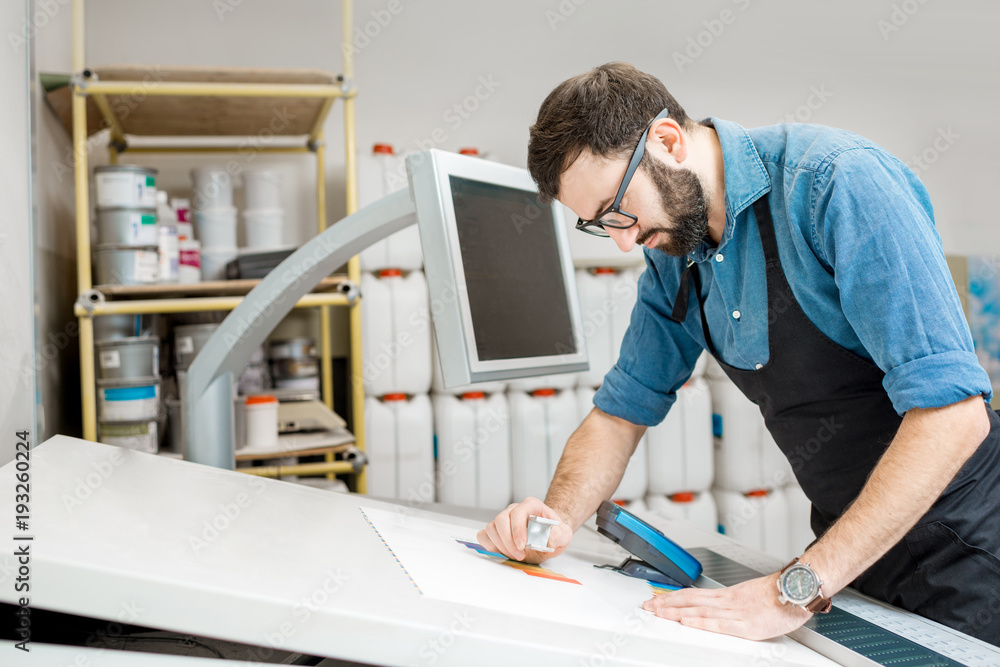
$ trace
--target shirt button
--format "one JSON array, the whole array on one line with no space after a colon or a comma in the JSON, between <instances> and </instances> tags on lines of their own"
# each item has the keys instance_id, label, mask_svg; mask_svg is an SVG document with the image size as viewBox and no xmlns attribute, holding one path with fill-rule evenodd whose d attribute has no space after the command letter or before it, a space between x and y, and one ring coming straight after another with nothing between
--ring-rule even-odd
<instances>
[{"instance_id":1,"label":"shirt button","mask_svg":"<svg viewBox=\"0 0 1000 667\"><path fill-rule=\"evenodd\" d=\"M716 254L715 257L716 262L720 262L721 263L723 261L724 257L722 254Z\"/></svg>"},{"instance_id":2,"label":"shirt button","mask_svg":"<svg viewBox=\"0 0 1000 667\"><path fill-rule=\"evenodd\" d=\"M739 310L734 310L732 314L733 318L738 320L741 316L741 314Z\"/></svg>"},{"instance_id":3,"label":"shirt button","mask_svg":"<svg viewBox=\"0 0 1000 667\"><path fill-rule=\"evenodd\" d=\"M763 368L762 364L758 363L757 363L755 368L758 370L762 368Z\"/></svg>"}]
</instances>

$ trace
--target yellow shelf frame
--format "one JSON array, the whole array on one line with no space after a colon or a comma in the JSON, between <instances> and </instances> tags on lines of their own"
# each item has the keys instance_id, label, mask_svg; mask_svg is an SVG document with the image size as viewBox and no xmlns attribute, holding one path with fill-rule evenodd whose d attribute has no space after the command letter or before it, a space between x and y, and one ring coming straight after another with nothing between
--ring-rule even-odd
<instances>
[{"instance_id":1,"label":"yellow shelf frame","mask_svg":"<svg viewBox=\"0 0 1000 667\"><path fill-rule=\"evenodd\" d=\"M119 152L115 146L124 145L124 131L107 100L107 94L141 94L149 96L216 96L321 98L325 100L304 147L261 147L268 152L313 152L316 156L317 234L327 228L325 147L323 126L334 101L343 100L347 215L357 211L357 174L355 128L355 98L352 32L353 12L351 0L342 0L342 43L343 65L340 85L306 84L202 83L162 82L152 88L140 81L93 81L85 78L84 0L73 0L73 87L72 106L75 171L78 291L81 295L91 289L91 248L89 208L86 97L92 97L110 129L109 158L112 164L117 164ZM84 439L96 440L96 403L93 328L93 316L132 313L169 313L211 310L230 310L240 303L242 297L207 297L203 298L103 302L86 309L78 305L75 312L79 319L81 390ZM349 302L345 295L309 294L299 301L295 306L320 308L322 388L323 401L332 409L332 368L330 306L348 306L350 325L350 383L353 428L357 447L364 452L364 391L362 379L360 298ZM143 146L127 149L136 153L169 152L233 152L237 147L184 145L171 144L167 146ZM316 470L331 476L348 470L327 453L326 468L317 465ZM348 261L348 280L360 285L360 263L357 256ZM367 490L363 468L356 476L356 489L363 494Z\"/></svg>"}]
</instances>

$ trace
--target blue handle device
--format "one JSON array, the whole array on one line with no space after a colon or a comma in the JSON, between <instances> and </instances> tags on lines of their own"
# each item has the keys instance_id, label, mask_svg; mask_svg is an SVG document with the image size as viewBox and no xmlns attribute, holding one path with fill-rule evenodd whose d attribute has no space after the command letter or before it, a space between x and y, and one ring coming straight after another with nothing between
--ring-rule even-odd
<instances>
[{"instance_id":1,"label":"blue handle device","mask_svg":"<svg viewBox=\"0 0 1000 667\"><path fill-rule=\"evenodd\" d=\"M614 503L605 499L597 511L597 525L599 533L617 543L632 554L682 586L692 586L703 570L702 565L696 558L668 538L661 532Z\"/></svg>"}]
</instances>

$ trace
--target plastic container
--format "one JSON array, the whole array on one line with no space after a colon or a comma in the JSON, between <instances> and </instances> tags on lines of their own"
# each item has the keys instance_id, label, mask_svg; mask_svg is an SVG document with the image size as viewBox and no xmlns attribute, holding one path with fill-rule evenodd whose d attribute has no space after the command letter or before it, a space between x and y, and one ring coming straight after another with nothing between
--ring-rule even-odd
<instances>
[{"instance_id":1,"label":"plastic container","mask_svg":"<svg viewBox=\"0 0 1000 667\"><path fill-rule=\"evenodd\" d=\"M229 263L237 259L239 255L239 249L235 247L227 248L211 248L203 247L200 254L201 264L201 273L203 281L218 281L227 279L227 272L226 268Z\"/></svg>"},{"instance_id":2,"label":"plastic container","mask_svg":"<svg viewBox=\"0 0 1000 667\"><path fill-rule=\"evenodd\" d=\"M647 443L644 435L640 440L626 467L623 477L612 497L613 500L632 501L643 497L647 494L648 480ZM593 398L596 390L589 387L580 387L575 390L577 402L577 424L581 423L593 409Z\"/></svg>"},{"instance_id":3,"label":"plastic container","mask_svg":"<svg viewBox=\"0 0 1000 667\"><path fill-rule=\"evenodd\" d=\"M651 495L646 497L647 507L652 511L663 516L687 521L703 529L716 533L718 529L718 514L714 497L710 491L684 492L674 494L670 496L660 495Z\"/></svg>"},{"instance_id":4,"label":"plastic container","mask_svg":"<svg viewBox=\"0 0 1000 667\"><path fill-rule=\"evenodd\" d=\"M508 397L511 419L512 469L512 483L515 501L520 501L529 495L543 500L567 440L579 424L577 412L577 399L574 391L557 391L550 388L537 390L531 394L509 390Z\"/></svg>"},{"instance_id":5,"label":"plastic container","mask_svg":"<svg viewBox=\"0 0 1000 667\"><path fill-rule=\"evenodd\" d=\"M179 281L179 260L180 256L178 231L175 225L158 225L158 239L159 263L158 280L162 283L175 283Z\"/></svg>"},{"instance_id":6,"label":"plastic container","mask_svg":"<svg viewBox=\"0 0 1000 667\"><path fill-rule=\"evenodd\" d=\"M707 369L709 359L711 356L707 351L703 351L699 357L693 369L691 379L704 377Z\"/></svg>"},{"instance_id":7,"label":"plastic container","mask_svg":"<svg viewBox=\"0 0 1000 667\"><path fill-rule=\"evenodd\" d=\"M570 390L576 388L578 373L563 373L522 378L508 381L507 386L508 390L526 393L530 393L539 389L547 389L551 388L561 390Z\"/></svg>"},{"instance_id":8,"label":"plastic container","mask_svg":"<svg viewBox=\"0 0 1000 667\"><path fill-rule=\"evenodd\" d=\"M219 326L218 324L197 324L195 325L183 325L174 327L174 349L175 367L179 370L187 370L191 363L211 336Z\"/></svg>"},{"instance_id":9,"label":"plastic container","mask_svg":"<svg viewBox=\"0 0 1000 667\"><path fill-rule=\"evenodd\" d=\"M743 493L719 489L712 490L718 508L720 532L735 539L754 550L761 551L786 561L792 557L789 538L789 512L787 500L783 488L777 488L772 490L758 489Z\"/></svg>"},{"instance_id":10,"label":"plastic container","mask_svg":"<svg viewBox=\"0 0 1000 667\"><path fill-rule=\"evenodd\" d=\"M98 422L98 440L105 444L117 446L137 451L154 454L158 452L159 436L159 430L156 420L144 420L133 422Z\"/></svg>"},{"instance_id":11,"label":"plastic container","mask_svg":"<svg viewBox=\"0 0 1000 667\"><path fill-rule=\"evenodd\" d=\"M94 250L95 281L97 285L125 285L148 284L157 282L159 275L159 257L156 246L97 245Z\"/></svg>"},{"instance_id":12,"label":"plastic container","mask_svg":"<svg viewBox=\"0 0 1000 667\"><path fill-rule=\"evenodd\" d=\"M185 239L178 242L179 255L178 274L178 282L182 284L190 284L200 282L202 277L201 270L201 257L200 242L192 239Z\"/></svg>"},{"instance_id":13,"label":"plastic container","mask_svg":"<svg viewBox=\"0 0 1000 667\"><path fill-rule=\"evenodd\" d=\"M192 201L195 211L218 208L229 208L233 206L233 182L232 175L223 167L202 167L191 170L191 174L194 192Z\"/></svg>"},{"instance_id":14,"label":"plastic container","mask_svg":"<svg viewBox=\"0 0 1000 667\"><path fill-rule=\"evenodd\" d=\"M320 389L320 377L301 377L299 378L274 378L273 382L275 389L282 389L317 392L317 396Z\"/></svg>"},{"instance_id":15,"label":"plastic container","mask_svg":"<svg viewBox=\"0 0 1000 667\"><path fill-rule=\"evenodd\" d=\"M677 400L661 424L647 429L645 436L648 449L649 493L653 495L669 495L681 492L694 492L707 490L712 486L714 471L714 451L712 435L712 416L711 397L707 383L702 378L694 378L677 391Z\"/></svg>"},{"instance_id":16,"label":"plastic container","mask_svg":"<svg viewBox=\"0 0 1000 667\"><path fill-rule=\"evenodd\" d=\"M97 405L98 419L107 422L140 421L156 419L159 415L160 399L160 378L151 376L144 378L120 379L100 379L96 381L98 398Z\"/></svg>"},{"instance_id":17,"label":"plastic container","mask_svg":"<svg viewBox=\"0 0 1000 667\"><path fill-rule=\"evenodd\" d=\"M94 178L96 194L96 205L100 208L120 207L135 208L156 208L156 169L133 165L105 165L94 168Z\"/></svg>"},{"instance_id":18,"label":"plastic container","mask_svg":"<svg viewBox=\"0 0 1000 667\"><path fill-rule=\"evenodd\" d=\"M196 210L194 214L198 238L205 250L216 250L237 248L237 208L230 206Z\"/></svg>"},{"instance_id":19,"label":"plastic container","mask_svg":"<svg viewBox=\"0 0 1000 667\"><path fill-rule=\"evenodd\" d=\"M159 375L159 349L160 339L154 335L150 337L134 337L95 341L97 373L100 379L114 379L147 377Z\"/></svg>"},{"instance_id":20,"label":"plastic container","mask_svg":"<svg viewBox=\"0 0 1000 667\"><path fill-rule=\"evenodd\" d=\"M439 502L462 506L475 507L499 511L508 505L512 498L511 471L510 418L506 395L499 393L490 395L474 391L460 396L445 394L432 396L438 467L438 481L437 498Z\"/></svg>"},{"instance_id":21,"label":"plastic container","mask_svg":"<svg viewBox=\"0 0 1000 667\"><path fill-rule=\"evenodd\" d=\"M637 276L635 272L607 267L576 271L576 277L581 308L581 319L591 369L578 374L578 386L597 387L601 385L606 374L617 361L624 335L629 323L632 310L637 300Z\"/></svg>"},{"instance_id":22,"label":"plastic container","mask_svg":"<svg viewBox=\"0 0 1000 667\"><path fill-rule=\"evenodd\" d=\"M280 379L289 379L311 377L319 376L319 359L314 357L302 357L295 359L280 359L271 361L271 370L274 377Z\"/></svg>"},{"instance_id":23,"label":"plastic container","mask_svg":"<svg viewBox=\"0 0 1000 667\"><path fill-rule=\"evenodd\" d=\"M393 393L420 394L429 392L431 384L431 325L427 284L423 272L414 271L405 276L398 270L383 270L378 277L364 272L361 279L362 303L363 378L367 394L375 396Z\"/></svg>"},{"instance_id":24,"label":"plastic container","mask_svg":"<svg viewBox=\"0 0 1000 667\"><path fill-rule=\"evenodd\" d=\"M93 317L93 334L95 341L125 338L137 336L140 332L141 315L122 314L120 315L102 315Z\"/></svg>"},{"instance_id":25,"label":"plastic container","mask_svg":"<svg viewBox=\"0 0 1000 667\"><path fill-rule=\"evenodd\" d=\"M801 555L815 539L811 526L811 502L797 483L785 485L784 489L789 509L789 540L790 556Z\"/></svg>"},{"instance_id":26,"label":"plastic container","mask_svg":"<svg viewBox=\"0 0 1000 667\"><path fill-rule=\"evenodd\" d=\"M245 446L257 448L276 447L278 443L278 400L274 395L262 394L246 397L244 410L245 420Z\"/></svg>"},{"instance_id":27,"label":"plastic container","mask_svg":"<svg viewBox=\"0 0 1000 667\"><path fill-rule=\"evenodd\" d=\"M98 208L96 212L97 228L97 242L101 244L136 246L149 246L158 244L156 209L150 208L110 207L112 208Z\"/></svg>"},{"instance_id":28,"label":"plastic container","mask_svg":"<svg viewBox=\"0 0 1000 667\"><path fill-rule=\"evenodd\" d=\"M172 198L170 201L170 205L173 209L178 223L190 223L192 219L190 210L191 206L190 200L186 198Z\"/></svg>"},{"instance_id":29,"label":"plastic container","mask_svg":"<svg viewBox=\"0 0 1000 667\"><path fill-rule=\"evenodd\" d=\"M284 211L279 208L261 208L250 210L243 210L245 225L246 248L257 250L270 250L282 248L282 230L284 223Z\"/></svg>"},{"instance_id":30,"label":"plastic container","mask_svg":"<svg viewBox=\"0 0 1000 667\"><path fill-rule=\"evenodd\" d=\"M380 398L368 397L365 401L366 452L369 462L366 468L368 492L372 496L405 500L412 504L433 502L435 495L435 482L433 452L432 406L429 397L423 394L408 397L397 392Z\"/></svg>"},{"instance_id":31,"label":"plastic container","mask_svg":"<svg viewBox=\"0 0 1000 667\"><path fill-rule=\"evenodd\" d=\"M359 156L358 165L358 189L360 206L366 206L389 194L408 187L408 179L403 156L396 156L390 144L375 144L371 153ZM424 264L418 226L414 225L395 233L363 250L360 254L360 266L363 271L376 272L383 269L396 268L408 271L420 270Z\"/></svg>"},{"instance_id":32,"label":"plastic container","mask_svg":"<svg viewBox=\"0 0 1000 667\"><path fill-rule=\"evenodd\" d=\"M313 338L303 337L269 341L267 357L271 360L294 359L299 359L305 357L314 357L316 353L315 342Z\"/></svg>"},{"instance_id":33,"label":"plastic container","mask_svg":"<svg viewBox=\"0 0 1000 667\"><path fill-rule=\"evenodd\" d=\"M763 488L768 489L784 485L792 481L793 477L789 464L766 430L759 408L743 395L737 387L728 378L724 380L712 380L708 382L712 396L715 476L714 487L740 492Z\"/></svg>"},{"instance_id":34,"label":"plastic container","mask_svg":"<svg viewBox=\"0 0 1000 667\"><path fill-rule=\"evenodd\" d=\"M243 171L244 197L245 209L275 209L280 210L282 206L282 176L278 171L261 169Z\"/></svg>"},{"instance_id":35,"label":"plastic container","mask_svg":"<svg viewBox=\"0 0 1000 667\"><path fill-rule=\"evenodd\" d=\"M501 381L472 383L451 388L446 388L435 334L431 329L432 379L431 387L434 394L449 394L458 396L471 392L481 392L487 394L502 393L506 388L506 383Z\"/></svg>"}]
</instances>

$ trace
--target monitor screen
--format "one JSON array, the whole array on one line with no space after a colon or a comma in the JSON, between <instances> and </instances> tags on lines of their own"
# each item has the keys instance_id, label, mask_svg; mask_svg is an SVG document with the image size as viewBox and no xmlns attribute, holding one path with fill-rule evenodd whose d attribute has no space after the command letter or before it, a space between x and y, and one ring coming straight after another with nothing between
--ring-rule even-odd
<instances>
[{"instance_id":1,"label":"monitor screen","mask_svg":"<svg viewBox=\"0 0 1000 667\"><path fill-rule=\"evenodd\" d=\"M586 370L588 366L572 262L561 206L557 203L542 204L528 171L482 159L433 149L407 157L411 194L419 226L435 336L445 385L450 388L473 383Z\"/></svg>"},{"instance_id":2,"label":"monitor screen","mask_svg":"<svg viewBox=\"0 0 1000 667\"><path fill-rule=\"evenodd\" d=\"M537 193L452 175L449 180L478 358L488 360L538 357L576 352L571 315L561 263L552 259L560 257L551 207L540 203Z\"/></svg>"}]
</instances>

